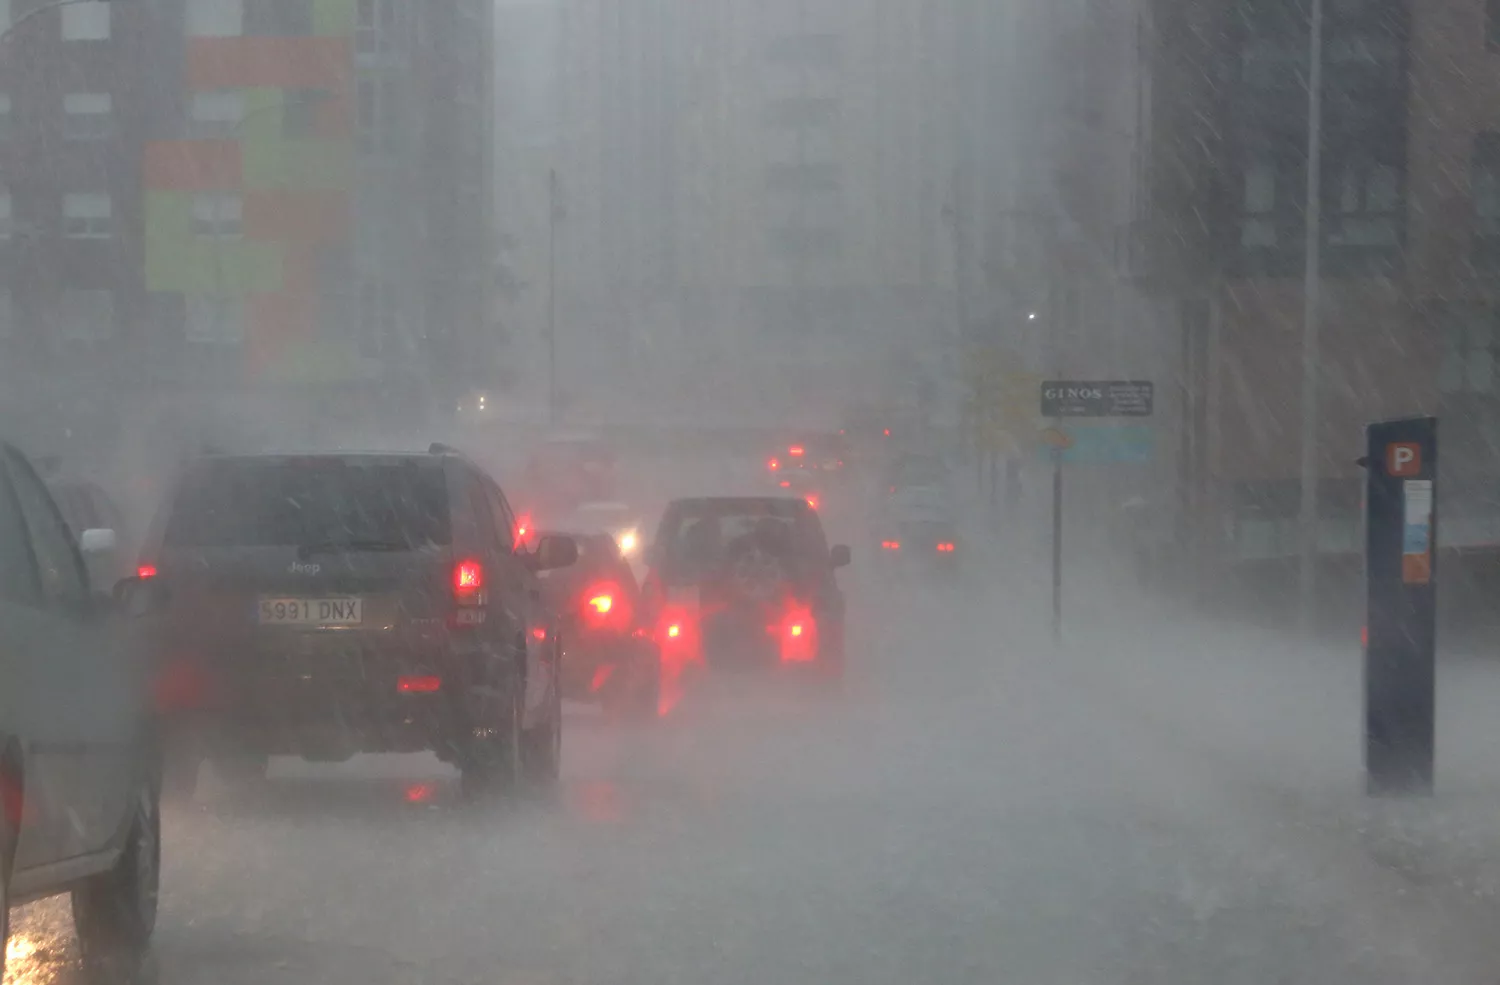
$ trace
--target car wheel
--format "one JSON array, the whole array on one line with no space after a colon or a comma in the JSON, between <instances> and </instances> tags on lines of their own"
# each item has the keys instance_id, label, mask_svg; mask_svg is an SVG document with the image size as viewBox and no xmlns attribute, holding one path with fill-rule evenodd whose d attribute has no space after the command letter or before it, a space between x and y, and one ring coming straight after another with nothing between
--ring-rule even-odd
<instances>
[{"instance_id":1,"label":"car wheel","mask_svg":"<svg viewBox=\"0 0 1500 985\"><path fill-rule=\"evenodd\" d=\"M460 766L462 787L465 795L471 799L512 790L519 785L522 775L522 751L524 738L521 727L524 714L524 685L517 679L505 685L507 699L505 708L498 713L499 720L489 727L477 729L467 738L467 747Z\"/></svg>"},{"instance_id":2,"label":"car wheel","mask_svg":"<svg viewBox=\"0 0 1500 985\"><path fill-rule=\"evenodd\" d=\"M109 979L129 980L140 963L155 927L158 905L160 863L160 835L159 790L154 782L142 781L134 797L133 814L123 852L111 870L91 878L72 891L72 908L80 947L86 967L106 972Z\"/></svg>"},{"instance_id":3,"label":"car wheel","mask_svg":"<svg viewBox=\"0 0 1500 985\"><path fill-rule=\"evenodd\" d=\"M242 753L213 757L212 763L215 774L226 785L243 787L256 785L266 780L269 763L269 756L261 754Z\"/></svg>"},{"instance_id":4,"label":"car wheel","mask_svg":"<svg viewBox=\"0 0 1500 985\"><path fill-rule=\"evenodd\" d=\"M555 676L547 704L548 711L545 722L540 723L525 733L522 746L523 764L527 779L535 785L548 786L556 782L560 776L562 749L562 708L560 684Z\"/></svg>"}]
</instances>

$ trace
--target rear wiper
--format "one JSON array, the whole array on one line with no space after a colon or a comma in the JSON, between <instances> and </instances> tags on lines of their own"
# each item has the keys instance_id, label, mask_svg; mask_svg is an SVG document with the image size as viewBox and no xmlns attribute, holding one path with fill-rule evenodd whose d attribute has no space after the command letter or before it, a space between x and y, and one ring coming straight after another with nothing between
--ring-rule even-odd
<instances>
[{"instance_id":1,"label":"rear wiper","mask_svg":"<svg viewBox=\"0 0 1500 985\"><path fill-rule=\"evenodd\" d=\"M381 540L329 540L321 542L299 546L298 554L302 559L315 554L352 552L358 551L369 552L399 552L411 550L411 545L401 542Z\"/></svg>"}]
</instances>

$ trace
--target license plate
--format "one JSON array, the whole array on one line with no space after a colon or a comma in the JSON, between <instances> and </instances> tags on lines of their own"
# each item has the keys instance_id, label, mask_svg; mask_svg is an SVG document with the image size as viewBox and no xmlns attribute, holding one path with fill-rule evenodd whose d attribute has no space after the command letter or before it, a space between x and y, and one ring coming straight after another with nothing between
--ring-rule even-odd
<instances>
[{"instance_id":1,"label":"license plate","mask_svg":"<svg viewBox=\"0 0 1500 985\"><path fill-rule=\"evenodd\" d=\"M308 626L336 627L357 625L362 622L362 600L357 598L325 599L267 598L258 601L259 622L263 625Z\"/></svg>"}]
</instances>

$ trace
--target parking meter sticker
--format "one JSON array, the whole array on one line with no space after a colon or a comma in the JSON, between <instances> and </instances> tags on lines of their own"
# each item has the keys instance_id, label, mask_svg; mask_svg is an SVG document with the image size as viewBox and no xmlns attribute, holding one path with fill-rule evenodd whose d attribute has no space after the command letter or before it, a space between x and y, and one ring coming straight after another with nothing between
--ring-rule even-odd
<instances>
[{"instance_id":1,"label":"parking meter sticker","mask_svg":"<svg viewBox=\"0 0 1500 985\"><path fill-rule=\"evenodd\" d=\"M1432 480L1408 480L1403 483L1404 515L1402 549L1402 581L1408 584L1427 584L1431 578L1432 522Z\"/></svg>"}]
</instances>

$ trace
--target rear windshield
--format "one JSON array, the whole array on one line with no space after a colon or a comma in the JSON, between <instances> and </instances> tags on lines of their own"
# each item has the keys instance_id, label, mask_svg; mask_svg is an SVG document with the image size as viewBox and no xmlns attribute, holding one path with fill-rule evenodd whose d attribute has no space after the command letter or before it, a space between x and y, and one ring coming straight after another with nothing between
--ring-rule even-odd
<instances>
[{"instance_id":1,"label":"rear windshield","mask_svg":"<svg viewBox=\"0 0 1500 985\"><path fill-rule=\"evenodd\" d=\"M450 545L451 530L445 474L440 463L319 459L216 462L190 475L177 496L164 540L169 547L251 547L336 545L391 550Z\"/></svg>"},{"instance_id":2,"label":"rear windshield","mask_svg":"<svg viewBox=\"0 0 1500 985\"><path fill-rule=\"evenodd\" d=\"M753 539L778 546L781 552L794 559L821 560L827 556L826 541L816 515L799 500L711 500L680 504L664 520L657 539L669 567L685 569L709 569L722 564L732 555L737 544Z\"/></svg>"}]
</instances>

